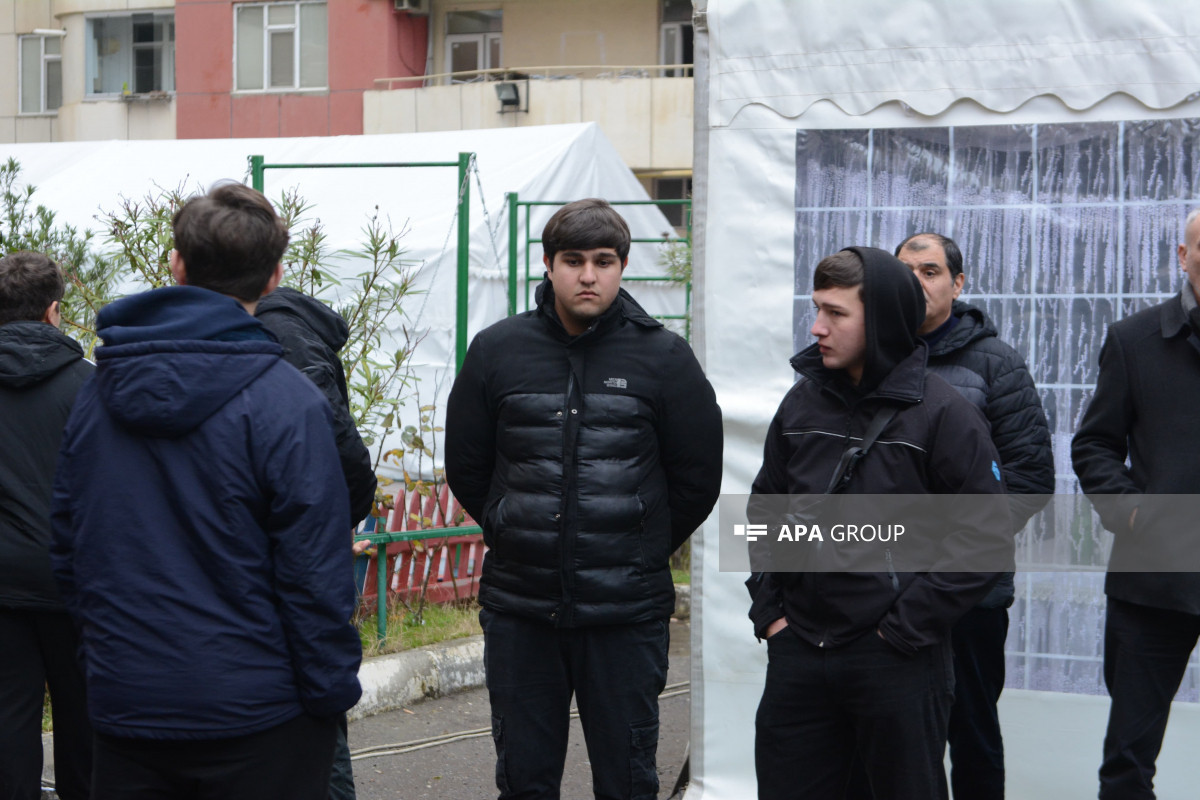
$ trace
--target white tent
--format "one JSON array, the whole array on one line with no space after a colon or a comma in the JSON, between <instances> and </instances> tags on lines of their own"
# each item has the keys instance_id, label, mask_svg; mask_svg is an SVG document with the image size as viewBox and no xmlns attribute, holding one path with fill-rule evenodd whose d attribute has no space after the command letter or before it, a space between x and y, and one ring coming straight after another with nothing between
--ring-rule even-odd
<instances>
[{"instance_id":1,"label":"white tent","mask_svg":"<svg viewBox=\"0 0 1200 800\"><path fill-rule=\"evenodd\" d=\"M958 239L967 257L968 299L984 305L1008 339L1026 355L1051 418L1060 492L1075 492L1068 442L1094 383L1099 344L1107 324L1178 289L1173 253L1186 211L1200 198L1196 149L1200 56L1193 5L1180 1L1015 0L999 3L782 0L697 0L696 78L698 133L695 153L697 316L695 341L726 416L725 493L745 494L758 468L767 424L793 379L787 358L809 341L809 285L815 260L850 243L892 248L906 234L933 227ZM1027 571L1020 579L1008 645L1009 687L1001 703L1011 797L1094 798L1107 701L1098 677L1103 600L1096 571L1061 576ZM712 515L694 552L692 800L736 800L754 796L754 712L763 684L766 651L752 636L742 575L719 572L717 514ZM1188 752L1200 730L1194 702L1173 713L1157 781L1161 798L1194 796L1200 765ZM1195 658L1181 699L1197 699Z\"/></svg>"},{"instance_id":2,"label":"white tent","mask_svg":"<svg viewBox=\"0 0 1200 800\"><path fill-rule=\"evenodd\" d=\"M505 193L517 192L521 201L569 201L596 195L613 201L644 201L650 198L595 123L513 129L313 138L88 142L0 145L0 159L15 158L21 164L21 183L37 187L34 202L57 212L57 222L98 231L97 213L116 210L122 198L139 199L150 193L182 186L188 194L227 178L250 183L248 156L263 155L267 164L457 162L459 152L475 153L477 169L470 174L469 336L506 315L509 225ZM454 369L458 179L455 167L266 170L264 190L272 199L293 186L313 206L309 216L323 223L331 250L360 247L362 227L376 211L398 231L407 226L404 258L417 266L416 287L422 291L405 305L406 320L395 320L394 331L404 324L426 335L413 358L424 404L444 405ZM620 206L636 238L658 238L672 229L656 206ZM652 313L681 313L683 292L640 284L633 290ZM629 275L662 275L657 246L642 243L631 250ZM536 240L554 207L533 207L528 230ZM519 268L525 272L525 211L520 212ZM533 246L530 273L536 279L542 275L540 247ZM524 282L518 287L518 310L525 310ZM347 274L360 272L362 265L346 264Z\"/></svg>"}]
</instances>

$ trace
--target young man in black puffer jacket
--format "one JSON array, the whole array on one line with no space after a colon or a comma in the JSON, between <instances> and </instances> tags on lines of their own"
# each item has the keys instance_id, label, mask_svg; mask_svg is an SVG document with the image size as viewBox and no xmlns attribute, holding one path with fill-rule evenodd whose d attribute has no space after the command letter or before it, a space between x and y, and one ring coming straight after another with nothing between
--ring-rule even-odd
<instances>
[{"instance_id":1,"label":"young man in black puffer jacket","mask_svg":"<svg viewBox=\"0 0 1200 800\"><path fill-rule=\"evenodd\" d=\"M76 655L78 636L53 580L50 563L50 506L55 465L62 433L79 389L95 369L84 357L79 344L57 330L65 282L57 264L42 254L18 251L0 259L0 602L0 745L0 797L38 797L42 770L41 720L47 684L53 701L55 771L58 795L65 800L86 800L90 795L92 732L88 719L83 678Z\"/></svg>"},{"instance_id":2,"label":"young man in black puffer jacket","mask_svg":"<svg viewBox=\"0 0 1200 800\"><path fill-rule=\"evenodd\" d=\"M571 695L576 694L598 799L651 800L657 796L658 696L666 682L668 621L675 604L668 558L704 520L715 504L721 481L722 436L720 412L712 389L687 343L654 320L619 286L631 243L625 221L603 200L590 199L565 205L549 221L542 235L547 276L537 291L537 308L493 325L475 337L450 396L447 410L446 477L457 499L482 526L489 551L484 563L480 595L486 670L497 755L496 779L501 798L557 798L566 754Z\"/></svg>"},{"instance_id":3,"label":"young man in black puffer jacket","mask_svg":"<svg viewBox=\"0 0 1200 800\"><path fill-rule=\"evenodd\" d=\"M968 504L933 540L932 560L924 571L814 571L769 575L756 592L751 613L757 635L768 638L767 681L757 715L755 755L760 800L843 796L856 754L863 761L874 795L891 800L925 800L948 797L942 761L954 684L949 639L950 627L991 589L998 571L962 571L964 563L1008 565L1013 547L1007 520L997 525L995 503ZM915 333L926 315L921 285L904 264L883 250L854 246L822 260L814 273L815 343L791 360L801 379L785 397L767 433L762 467L751 488L755 495L823 495L846 449L862 439L882 408L894 412L867 453L838 490L848 495L1002 495L997 455L982 414L942 379L926 373L926 348Z\"/></svg>"}]
</instances>

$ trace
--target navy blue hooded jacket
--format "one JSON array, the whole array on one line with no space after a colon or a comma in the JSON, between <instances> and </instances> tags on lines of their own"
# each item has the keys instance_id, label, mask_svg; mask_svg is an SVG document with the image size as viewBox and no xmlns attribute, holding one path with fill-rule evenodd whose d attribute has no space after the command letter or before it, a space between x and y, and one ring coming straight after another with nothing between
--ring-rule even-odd
<instances>
[{"instance_id":1,"label":"navy blue hooded jacket","mask_svg":"<svg viewBox=\"0 0 1200 800\"><path fill-rule=\"evenodd\" d=\"M114 736L145 739L232 738L274 727L304 712L323 717L346 711L358 700L361 645L349 619L354 605L347 496L331 431L329 406L316 387L282 359L281 348L235 300L204 289L182 286L155 290L113 303L100 312L96 375L81 389L64 435L53 499L53 567L64 600L80 625L90 713L96 731Z\"/></svg>"}]
</instances>

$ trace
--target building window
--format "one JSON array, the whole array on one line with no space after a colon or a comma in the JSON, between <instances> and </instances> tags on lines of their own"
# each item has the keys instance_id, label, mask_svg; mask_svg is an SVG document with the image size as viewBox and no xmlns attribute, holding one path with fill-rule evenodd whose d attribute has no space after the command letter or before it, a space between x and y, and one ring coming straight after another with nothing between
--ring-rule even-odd
<instances>
[{"instance_id":1,"label":"building window","mask_svg":"<svg viewBox=\"0 0 1200 800\"><path fill-rule=\"evenodd\" d=\"M664 65L693 63L693 45L692 0L661 0L660 63ZM688 67L672 70L664 70L662 74L666 77L691 77L692 69Z\"/></svg>"},{"instance_id":2,"label":"building window","mask_svg":"<svg viewBox=\"0 0 1200 800\"><path fill-rule=\"evenodd\" d=\"M21 114L39 114L53 112L61 106L62 87L61 36L19 36L20 59L19 64L20 76L19 83L20 91L19 106Z\"/></svg>"},{"instance_id":3,"label":"building window","mask_svg":"<svg viewBox=\"0 0 1200 800\"><path fill-rule=\"evenodd\" d=\"M88 18L87 23L87 60L86 93L92 95L140 94L158 91L174 91L174 56L175 44L174 15L170 13L138 13Z\"/></svg>"},{"instance_id":4,"label":"building window","mask_svg":"<svg viewBox=\"0 0 1200 800\"><path fill-rule=\"evenodd\" d=\"M657 178L652 181L653 194L654 200L678 200L687 199L692 196L692 178ZM689 212L689 206L682 204L659 205L659 208L670 223L678 231L686 231Z\"/></svg>"},{"instance_id":5,"label":"building window","mask_svg":"<svg viewBox=\"0 0 1200 800\"><path fill-rule=\"evenodd\" d=\"M235 91L289 91L326 88L328 84L328 27L326 2L278 2L255 4L238 4L235 9Z\"/></svg>"},{"instance_id":6,"label":"building window","mask_svg":"<svg viewBox=\"0 0 1200 800\"><path fill-rule=\"evenodd\" d=\"M501 64L501 46L502 12L498 10L488 11L457 12L447 13L447 33L445 42L446 62L446 72L464 72L500 68ZM453 77L450 82L463 82L479 80L478 76Z\"/></svg>"}]
</instances>

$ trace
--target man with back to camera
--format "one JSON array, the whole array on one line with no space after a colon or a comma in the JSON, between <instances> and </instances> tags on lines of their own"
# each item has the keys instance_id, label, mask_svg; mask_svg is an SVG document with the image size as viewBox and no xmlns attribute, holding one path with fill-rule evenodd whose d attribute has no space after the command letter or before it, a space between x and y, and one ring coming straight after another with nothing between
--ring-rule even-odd
<instances>
[{"instance_id":1,"label":"man with back to camera","mask_svg":"<svg viewBox=\"0 0 1200 800\"><path fill-rule=\"evenodd\" d=\"M963 558L999 564L1010 561L1013 546L1010 532L990 518L993 507L979 503L977 512L965 514L941 537L929 571L768 573L754 592L751 614L756 635L768 639L768 671L756 719L755 763L760 800L843 797L857 757L865 767L871 792L889 800L925 800L948 797L942 761L954 684L949 637L950 627L991 589L996 572L962 572ZM759 495L820 495L826 492L846 450L877 434L874 442L838 490L847 494L950 495L995 495L1004 493L995 451L983 415L948 384L925 370L926 347L915 334L927 314L920 284L906 266L884 250L854 246L821 260L814 273L812 298L818 314L811 330L817 341L791 360L801 379L785 397L767 432L763 464L751 490Z\"/></svg>"},{"instance_id":2,"label":"man with back to camera","mask_svg":"<svg viewBox=\"0 0 1200 800\"><path fill-rule=\"evenodd\" d=\"M349 621L354 601L348 536L349 504L332 432L332 410L317 388L282 359L282 349L252 315L258 299L279 284L288 231L263 195L231 182L189 200L174 216L173 285L119 300L99 312L96 377L81 390L65 433L53 492L54 572L69 608L80 625L91 717L95 732L94 798L266 798L323 800L328 795L337 718L359 699L360 641Z\"/></svg>"},{"instance_id":3,"label":"man with back to camera","mask_svg":"<svg viewBox=\"0 0 1200 800\"><path fill-rule=\"evenodd\" d=\"M1055 488L1055 471L1048 423L1037 391L1023 357L999 338L995 327L982 309L957 300L965 281L962 252L951 238L927 232L911 235L896 248L896 254L919 278L926 298L926 316L917 333L929 348L928 369L951 385L985 414L998 455L1006 489L1010 495L1031 495L1025 503L1015 497L1010 503L1015 534L1047 503ZM1004 648L1008 629L1008 609L1014 598L1013 573L1005 573L981 602L965 614L953 628L951 639L954 654L955 698L950 717L948 742L952 765L951 782L954 797L976 800L1004 800L1004 755L997 705L1005 680Z\"/></svg>"},{"instance_id":4,"label":"man with back to camera","mask_svg":"<svg viewBox=\"0 0 1200 800\"><path fill-rule=\"evenodd\" d=\"M482 525L487 546L480 591L486 674L497 754L496 780L501 800L558 799L566 754L571 696L576 696L592 769L594 796L606 800L651 800L657 797L658 696L666 681L669 618L675 603L668 558L706 518L716 502L721 480L722 432L716 397L686 342L652 318L619 286L631 243L627 223L604 200L588 199L565 205L548 222L542 234L546 278L536 291L537 308L497 323L474 337L447 407L446 477L461 505Z\"/></svg>"},{"instance_id":5,"label":"man with back to camera","mask_svg":"<svg viewBox=\"0 0 1200 800\"><path fill-rule=\"evenodd\" d=\"M1178 295L1110 325L1100 356L1096 389L1072 443L1072 460L1081 488L1093 503L1105 528L1115 533L1105 591L1108 596L1104 646L1104 677L1111 703L1099 775L1101 800L1154 799L1153 778L1172 702L1200 633L1200 572L1134 572L1122 567L1144 556L1159 566L1176 560L1185 569L1195 567L1190 553L1196 521L1189 511L1182 520L1170 500L1149 501L1148 495L1186 495L1200 493L1200 448L1197 437L1197 401L1200 391L1200 209L1189 213L1177 256L1186 279Z\"/></svg>"},{"instance_id":6,"label":"man with back to camera","mask_svg":"<svg viewBox=\"0 0 1200 800\"><path fill-rule=\"evenodd\" d=\"M88 721L83 677L76 656L78 636L54 583L50 565L50 506L55 464L63 430L78 390L93 370L78 343L58 330L65 281L58 265L42 253L13 252L0 259L0 579L0 751L0 798L18 800L39 797L43 765L41 723L47 687L52 701L56 792L64 800L86 800L90 795L92 731Z\"/></svg>"}]
</instances>

